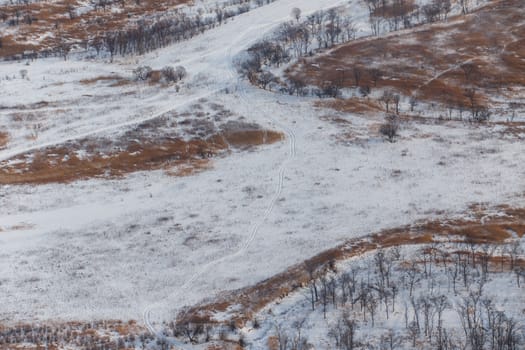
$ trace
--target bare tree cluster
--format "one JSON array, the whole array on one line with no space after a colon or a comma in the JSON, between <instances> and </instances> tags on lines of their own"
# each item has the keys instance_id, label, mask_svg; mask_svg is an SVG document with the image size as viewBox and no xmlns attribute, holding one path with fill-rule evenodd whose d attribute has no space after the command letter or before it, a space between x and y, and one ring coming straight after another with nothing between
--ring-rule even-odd
<instances>
[{"instance_id":1,"label":"bare tree cluster","mask_svg":"<svg viewBox=\"0 0 525 350\"><path fill-rule=\"evenodd\" d=\"M73 47L86 48L89 52L93 52L97 55L106 54L112 58L117 55L139 55L178 42L189 39L209 29L221 24L229 18L249 11L253 8L274 2L276 0L229 0L207 13L198 10L196 15L189 15L179 10L175 10L157 15L152 18L142 18L120 30L104 32L94 35L85 42L67 38L58 29L55 35L57 42L63 42L62 49L58 44L55 48L43 50L35 54L40 57L57 56L67 57L63 49L67 46L69 52ZM31 24L39 19L35 15L22 7L9 16L6 12L0 11L0 19L13 26L23 23ZM90 0L95 9L105 11L113 6L123 6L125 0ZM74 19L77 11L73 8L69 8L69 19ZM17 59L26 58L24 53L6 59ZM140 5L140 0L135 0L136 5ZM29 2L23 2L25 6Z\"/></svg>"},{"instance_id":2,"label":"bare tree cluster","mask_svg":"<svg viewBox=\"0 0 525 350\"><path fill-rule=\"evenodd\" d=\"M280 85L281 92L300 95L310 94L320 97L337 97L345 82L345 70L341 69L341 79L325 82L320 88L305 90L306 83L300 78L296 77L287 81L280 81L269 72L269 67L277 67L294 59L310 56L319 51L355 39L357 31L350 14L344 7L338 7L316 12L303 18L300 9L294 8L291 13L292 21L285 22L278 27L269 38L255 44L247 50L248 54L238 65L240 74L248 78L250 82L265 89L272 85ZM451 9L450 0L433 0L428 4L428 8L421 9L411 1L405 0L365 0L370 10L370 24L373 32L376 36L384 29L392 31L410 27L423 22L420 18L420 12L429 13L431 21L442 20L446 19ZM373 67L368 69L357 66L347 70L363 96L368 96L372 88L368 85L361 85L364 75L376 86L383 72ZM400 107L398 102L395 107Z\"/></svg>"},{"instance_id":3,"label":"bare tree cluster","mask_svg":"<svg viewBox=\"0 0 525 350\"><path fill-rule=\"evenodd\" d=\"M446 20L452 8L450 0L432 0L429 4L423 5L421 10L424 16L427 23L431 23L442 20Z\"/></svg>"},{"instance_id":4,"label":"bare tree cluster","mask_svg":"<svg viewBox=\"0 0 525 350\"><path fill-rule=\"evenodd\" d=\"M484 291L492 273L515 273L517 287L521 288L525 275L521 248L518 242L501 247L471 242L459 246L455 249L445 248L436 243L420 248L417 260L405 261L398 249L377 251L370 260L370 264L365 270L356 267L342 272L309 271L311 278L308 287L308 303L313 312L318 312L332 324L327 335L338 349L356 349L377 348L379 342L380 349L421 348L422 344L428 344L432 349L449 350L516 350L525 346L525 324L501 309L500 302ZM362 328L381 326L378 322L392 317L395 313L404 315L404 332L398 333L389 328L382 337L371 342L358 331ZM456 314L457 324L448 324L445 320ZM333 320L334 311L339 316ZM497 250L499 259L494 259Z\"/></svg>"},{"instance_id":5,"label":"bare tree cluster","mask_svg":"<svg viewBox=\"0 0 525 350\"><path fill-rule=\"evenodd\" d=\"M9 328L0 328L0 349L9 349L18 348L19 344L33 345L38 349L49 349L71 347L87 350L122 350L131 348L136 349L145 349L146 347L161 350L154 341L154 336L148 333L130 334L126 336L120 336L110 337L97 335L99 331L115 331L117 326L121 326L126 324L115 324L103 321L97 321L83 324L68 324L51 326L45 325L21 325Z\"/></svg>"},{"instance_id":6,"label":"bare tree cluster","mask_svg":"<svg viewBox=\"0 0 525 350\"><path fill-rule=\"evenodd\" d=\"M167 83L177 82L181 80L186 77L187 73L185 68L181 66L174 67L170 66L165 66L159 71L155 71L149 66L139 66L133 70L133 74L134 80L138 81L157 80L162 80Z\"/></svg>"}]
</instances>

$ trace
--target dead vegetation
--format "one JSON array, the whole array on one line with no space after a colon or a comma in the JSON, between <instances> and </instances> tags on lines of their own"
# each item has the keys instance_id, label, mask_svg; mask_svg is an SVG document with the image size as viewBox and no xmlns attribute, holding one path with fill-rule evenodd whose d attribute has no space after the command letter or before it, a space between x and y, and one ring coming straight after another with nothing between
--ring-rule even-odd
<instances>
[{"instance_id":1,"label":"dead vegetation","mask_svg":"<svg viewBox=\"0 0 525 350\"><path fill-rule=\"evenodd\" d=\"M257 146L274 143L283 139L282 133L263 129L259 125L232 120L215 123L215 121L231 117L231 112L222 108L216 108L213 115L208 115L195 105L191 113L184 113L180 115L166 115L142 123L114 139L90 137L21 154L0 163L0 184L32 184L61 183L90 178L111 178L120 177L132 172L165 169L170 176L185 176L209 168L211 159L234 150L245 150Z\"/></svg>"},{"instance_id":2,"label":"dead vegetation","mask_svg":"<svg viewBox=\"0 0 525 350\"><path fill-rule=\"evenodd\" d=\"M524 48L525 24L525 12L516 10L523 6L520 0L495 2L471 14L452 19L448 23L425 25L410 32L395 32L379 38L367 38L343 44L327 53L311 59L304 59L290 69L287 76L303 76L306 83L321 88L328 83L343 88L359 88L363 91L379 89L389 90L413 99L430 103L438 103L445 108L464 111L477 110L488 107L499 107L511 111L509 105L502 105L501 97L512 97L515 90L525 86L525 52ZM364 97L331 102L333 108L347 112L364 113L386 109L384 104L365 93Z\"/></svg>"},{"instance_id":3,"label":"dead vegetation","mask_svg":"<svg viewBox=\"0 0 525 350\"><path fill-rule=\"evenodd\" d=\"M130 83L130 81L118 75L109 75L105 76L100 76L92 78L79 80L82 85L94 85L94 84L106 82L110 84L110 86L120 86L125 85Z\"/></svg>"},{"instance_id":4,"label":"dead vegetation","mask_svg":"<svg viewBox=\"0 0 525 350\"><path fill-rule=\"evenodd\" d=\"M56 350L72 347L83 349L104 349L108 350L127 349L134 349L137 344L142 344L143 347L154 341L154 336L149 334L146 330L134 321L125 322L118 320L100 320L89 322L68 322L60 323L50 322L43 324L30 324L0 325L0 350L16 350L20 349L41 350Z\"/></svg>"},{"instance_id":5,"label":"dead vegetation","mask_svg":"<svg viewBox=\"0 0 525 350\"><path fill-rule=\"evenodd\" d=\"M85 139L65 147L49 147L43 150L24 154L4 162L0 171L0 184L30 184L61 183L96 177L110 178L119 177L132 172L139 171L163 169L171 169L168 174L178 176L190 175L196 171L206 169L209 165L209 159L217 156L230 149L228 144L241 148L275 142L282 139L282 135L278 132L262 130L253 130L244 132L236 132L228 134L216 134L204 139L195 139L187 141L182 139L168 139L155 142L148 140L142 140L138 142L130 142L123 150L112 153L94 154L81 159L77 154L89 144L98 142L97 140Z\"/></svg>"},{"instance_id":6,"label":"dead vegetation","mask_svg":"<svg viewBox=\"0 0 525 350\"><path fill-rule=\"evenodd\" d=\"M0 57L11 57L28 52L41 52L47 50L51 51L67 43L86 43L90 34L101 34L122 29L133 24L137 21L148 16L157 16L167 11L175 9L179 5L192 2L188 0L162 0L120 1L114 4L108 1L100 1L101 5L87 11L82 1L75 0L22 2L0 6L0 14L4 20L9 19L11 28L16 28L12 34L2 35L3 44L0 48Z\"/></svg>"},{"instance_id":7,"label":"dead vegetation","mask_svg":"<svg viewBox=\"0 0 525 350\"><path fill-rule=\"evenodd\" d=\"M307 284L313 276L333 268L335 262L358 256L377 249L416 244L429 244L442 241L475 244L490 244L501 245L516 237L523 237L525 233L525 209L519 209L507 207L497 208L501 215L491 215L483 208L473 207L469 213L472 219L451 220L447 221L439 220L424 222L408 226L391 229L360 238L353 239L339 246L321 253L276 275L253 286L230 292L225 293L212 302L203 303L184 310L180 313L177 320L178 324L201 322L212 324L221 324L214 319L214 315L219 312L223 314L229 310L235 310L229 314L230 321L241 327L248 321L253 319L254 314L270 303L287 295L298 288Z\"/></svg>"},{"instance_id":8,"label":"dead vegetation","mask_svg":"<svg viewBox=\"0 0 525 350\"><path fill-rule=\"evenodd\" d=\"M0 149L4 149L7 144L9 140L9 134L7 132L1 131L0 132Z\"/></svg>"}]
</instances>

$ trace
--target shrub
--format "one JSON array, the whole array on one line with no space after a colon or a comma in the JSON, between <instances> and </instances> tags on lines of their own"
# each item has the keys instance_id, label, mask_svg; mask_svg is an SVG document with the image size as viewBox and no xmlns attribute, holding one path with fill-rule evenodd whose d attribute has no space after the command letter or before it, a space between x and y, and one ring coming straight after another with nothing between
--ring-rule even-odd
<instances>
[{"instance_id":1,"label":"shrub","mask_svg":"<svg viewBox=\"0 0 525 350\"><path fill-rule=\"evenodd\" d=\"M135 80L142 81L144 81L148 79L148 77L152 70L152 68L148 66L140 66L133 70L133 73Z\"/></svg>"},{"instance_id":2,"label":"shrub","mask_svg":"<svg viewBox=\"0 0 525 350\"><path fill-rule=\"evenodd\" d=\"M176 72L174 68L170 66L164 66L166 67L162 68L161 73L164 80L169 83L169 82L173 82L177 81L177 76Z\"/></svg>"},{"instance_id":3,"label":"shrub","mask_svg":"<svg viewBox=\"0 0 525 350\"><path fill-rule=\"evenodd\" d=\"M397 115L390 115L385 118L385 123L383 123L380 127L380 133L387 138L389 142L394 142L396 137L397 137L399 128L398 117Z\"/></svg>"},{"instance_id":4,"label":"shrub","mask_svg":"<svg viewBox=\"0 0 525 350\"><path fill-rule=\"evenodd\" d=\"M182 66L177 66L175 69L175 74L178 80L181 80L187 76L187 72L185 68Z\"/></svg>"}]
</instances>

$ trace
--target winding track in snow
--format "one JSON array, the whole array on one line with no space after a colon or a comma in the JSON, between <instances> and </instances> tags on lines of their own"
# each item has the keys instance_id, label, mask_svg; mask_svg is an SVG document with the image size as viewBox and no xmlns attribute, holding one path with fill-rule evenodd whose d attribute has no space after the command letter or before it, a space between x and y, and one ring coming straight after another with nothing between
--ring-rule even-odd
<instances>
[{"instance_id":1,"label":"winding track in snow","mask_svg":"<svg viewBox=\"0 0 525 350\"><path fill-rule=\"evenodd\" d=\"M210 270L210 268L234 257L244 254L256 238L261 228L274 210L275 205L281 196L284 188L284 176L288 163L296 156L296 137L293 131L272 118L268 118L271 122L275 124L285 132L287 137L288 143L287 157L281 165L278 173L276 190L265 210L263 214L250 228L250 233L247 238L237 250L216 260L213 260L204 265L196 272L182 285L178 289L174 296L178 298L181 294L189 289L197 279ZM164 338L161 332L154 327L152 320L152 314L156 306L152 305L147 307L143 312L143 317L144 323L150 332L162 338ZM246 90L242 82L237 83L237 90L240 102L246 106L253 107L253 103L248 100ZM232 63L231 68L228 72L228 76L231 80L236 78L236 73L233 67L233 58L231 54L231 50L228 50L229 58ZM170 338L171 344L180 348L184 348L185 344Z\"/></svg>"},{"instance_id":2,"label":"winding track in snow","mask_svg":"<svg viewBox=\"0 0 525 350\"><path fill-rule=\"evenodd\" d=\"M196 280L209 271L210 268L225 261L245 253L255 240L261 228L274 210L275 206L282 194L284 186L285 174L289 162L296 156L297 152L296 136L293 130L273 118L267 116L266 118L280 129L285 132L288 143L288 149L286 158L281 165L278 172L276 189L262 216L251 226L250 233L247 238L237 250L228 255L223 256L219 259L213 260L204 265L179 287L177 291L172 297L178 298L184 292L190 288ZM229 46L219 51L227 54L229 64L227 72L227 78L231 81L237 80L236 89L238 93L239 100L247 109L252 108L254 102L248 99L247 94L247 90L244 86L246 83L237 79L237 73L235 69L234 58L232 53L232 49L247 37L252 39L252 41L259 40L258 36L252 32L274 26L284 20L279 19L258 26L254 26L245 31ZM157 330L154 325L152 319L153 312L157 306L149 305L143 312L143 319L144 323L150 332L161 338L165 338L161 330ZM186 345L170 337L169 341L172 345L184 349ZM205 56L209 56L213 53L209 53Z\"/></svg>"}]
</instances>

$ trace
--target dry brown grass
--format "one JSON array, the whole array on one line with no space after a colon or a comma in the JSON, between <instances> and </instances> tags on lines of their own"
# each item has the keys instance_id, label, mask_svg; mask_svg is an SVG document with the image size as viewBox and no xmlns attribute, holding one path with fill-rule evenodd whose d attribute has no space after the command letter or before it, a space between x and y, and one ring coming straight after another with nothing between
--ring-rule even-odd
<instances>
[{"instance_id":1,"label":"dry brown grass","mask_svg":"<svg viewBox=\"0 0 525 350\"><path fill-rule=\"evenodd\" d=\"M275 336L269 336L267 341L267 345L269 350L278 350L280 349L279 345L280 345L279 339Z\"/></svg>"},{"instance_id":2,"label":"dry brown grass","mask_svg":"<svg viewBox=\"0 0 525 350\"><path fill-rule=\"evenodd\" d=\"M4 148L7 144L9 141L9 134L6 132L0 131L0 149Z\"/></svg>"},{"instance_id":3,"label":"dry brown grass","mask_svg":"<svg viewBox=\"0 0 525 350\"><path fill-rule=\"evenodd\" d=\"M338 99L326 101L318 101L313 104L317 107L329 108L346 113L365 114L371 111L382 111L382 107L378 102L371 99L359 98L354 97L347 99Z\"/></svg>"},{"instance_id":4,"label":"dry brown grass","mask_svg":"<svg viewBox=\"0 0 525 350\"><path fill-rule=\"evenodd\" d=\"M225 131L221 136L225 138L228 144L235 147L241 148L274 143L283 140L283 134L277 132L265 130L247 130L242 132L236 131Z\"/></svg>"},{"instance_id":5,"label":"dry brown grass","mask_svg":"<svg viewBox=\"0 0 525 350\"><path fill-rule=\"evenodd\" d=\"M112 87L113 85L122 81L126 81L126 85L129 81L120 76L116 75L110 75L108 76L100 76L92 78L79 80L81 81L79 82L84 85L91 85L96 84L100 82L110 82Z\"/></svg>"},{"instance_id":6,"label":"dry brown grass","mask_svg":"<svg viewBox=\"0 0 525 350\"><path fill-rule=\"evenodd\" d=\"M178 316L178 322L185 322L196 321L195 315L198 315L198 321L210 323L217 323L212 316L217 312L224 312L229 306L240 305L242 311L230 315L231 319L241 326L253 318L254 314L270 303L284 297L294 290L308 283L312 276L317 276L332 268L336 261L358 256L377 249L397 246L419 244L427 244L447 239L452 242L458 242L501 244L512 237L513 232L522 238L525 233L525 209L519 208L500 207L499 210L504 212L504 216L493 216L481 223L482 218L488 213L478 208L470 213L475 218L471 220L431 221L387 230L360 238L353 239L339 246L321 253L274 276L255 285L224 294L211 303L200 304L186 310Z\"/></svg>"},{"instance_id":7,"label":"dry brown grass","mask_svg":"<svg viewBox=\"0 0 525 350\"><path fill-rule=\"evenodd\" d=\"M373 13L374 16L386 18L391 18L395 16L396 14L394 3L393 1L387 2L389 1L385 2L385 6L378 6ZM414 0L408 0L404 2L404 6L405 10L409 13L415 11L416 7Z\"/></svg>"},{"instance_id":8,"label":"dry brown grass","mask_svg":"<svg viewBox=\"0 0 525 350\"><path fill-rule=\"evenodd\" d=\"M204 139L195 139L187 141L179 138L168 138L153 142L149 139L142 139L138 142L129 142L124 145L119 145L123 150L110 152L101 154L97 150L108 140L86 139L70 145L52 147L20 155L15 158L2 162L0 172L0 184L29 184L62 183L96 177L110 178L119 177L132 172L168 168L170 175L179 176L186 176L207 169L209 165L208 159L216 156L228 150L230 146L238 148L247 148L260 145L273 143L283 139L283 135L277 131L259 130L229 131L224 134L216 134ZM84 159L79 159L76 154L78 150L85 150L92 154ZM7 164L14 159L21 161L15 164Z\"/></svg>"},{"instance_id":9,"label":"dry brown grass","mask_svg":"<svg viewBox=\"0 0 525 350\"><path fill-rule=\"evenodd\" d=\"M407 96L414 96L419 100L430 102L437 102L446 106L470 108L470 102L465 93L466 88L476 88L475 106L482 106L498 103L492 98L503 95L503 90L516 86L525 87L525 19L525 12L517 10L523 6L522 0L496 1L468 16L451 19L447 24L426 25L409 32L392 33L382 38L366 38L341 45L327 53L311 59L305 59L290 69L288 75L299 75L305 77L308 83L320 87L328 81L340 86L351 87L355 85L353 71L356 67L361 70L361 86L367 85L373 88L389 88ZM384 107L368 103L366 99L354 99L347 102L335 102L334 107L339 110L359 113L372 112ZM465 64L473 64L475 68L473 73L467 76L461 66ZM371 68L379 69L382 73L381 78L374 82ZM344 68L344 79L341 72L340 68Z\"/></svg>"},{"instance_id":10,"label":"dry brown grass","mask_svg":"<svg viewBox=\"0 0 525 350\"><path fill-rule=\"evenodd\" d=\"M4 36L3 46L0 50L0 57L9 57L14 55L21 54L25 51L38 51L55 48L60 44L57 38L61 37L68 41L80 43L86 41L90 35L100 35L106 32L122 29L129 24L146 15L161 14L182 4L192 3L192 0L141 0L139 5L134 1L123 1L118 7L119 12L111 11L109 7L105 10L100 9L87 12L73 18L69 17L69 7L77 8L81 5L79 0L61 0L51 2L47 1L24 4L6 5L0 7L1 11L12 18L17 11L21 14L20 23L16 28L16 34ZM33 40L37 40L51 30L56 36L46 37L37 45L29 43ZM23 23L22 19L27 14L37 20L31 24Z\"/></svg>"},{"instance_id":11,"label":"dry brown grass","mask_svg":"<svg viewBox=\"0 0 525 350\"><path fill-rule=\"evenodd\" d=\"M21 324L11 325L0 325L0 333L9 333L15 330L19 333L21 328L26 332L32 332L36 338L33 342L15 343L13 338L10 343L4 344L0 344L0 350L16 350L20 349L43 350L56 350L68 348L78 342L78 337L86 337L92 340L96 344L108 350L117 350L115 340L110 337L108 332L116 332L121 339L130 336L137 337L141 335L147 335L147 331L133 320L126 322L119 320L99 320L91 322L79 322L75 321L60 323L50 321L36 325ZM64 334L67 328L68 338L64 344L62 341L52 342L45 341L46 333L42 334L33 331L34 328L40 328L39 331L42 331L43 324L50 333L54 329L59 331Z\"/></svg>"}]
</instances>

